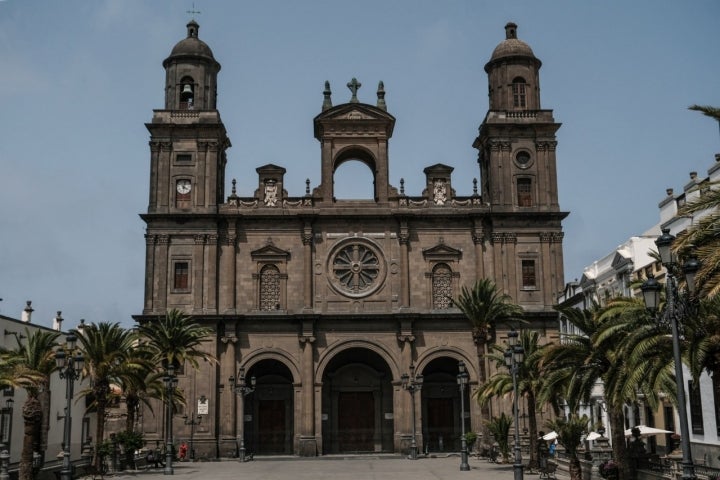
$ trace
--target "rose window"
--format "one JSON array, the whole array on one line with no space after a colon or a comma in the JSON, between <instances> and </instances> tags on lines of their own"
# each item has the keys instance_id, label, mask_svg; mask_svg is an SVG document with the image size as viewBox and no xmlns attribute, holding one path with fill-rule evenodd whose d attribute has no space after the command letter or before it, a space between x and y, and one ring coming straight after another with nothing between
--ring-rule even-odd
<instances>
[{"instance_id":1,"label":"rose window","mask_svg":"<svg viewBox=\"0 0 720 480\"><path fill-rule=\"evenodd\" d=\"M361 241L356 241L351 243L346 243L337 248L331 257L329 265L331 283L339 293L355 297L360 297L368 295L377 289L383 281L385 273L385 266L380 253L374 245Z\"/></svg>"}]
</instances>

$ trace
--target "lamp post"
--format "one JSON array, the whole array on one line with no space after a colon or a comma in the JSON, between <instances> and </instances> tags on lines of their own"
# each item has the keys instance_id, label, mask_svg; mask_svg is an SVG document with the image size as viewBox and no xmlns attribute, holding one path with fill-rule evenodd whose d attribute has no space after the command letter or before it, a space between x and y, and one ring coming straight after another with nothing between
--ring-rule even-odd
<instances>
[{"instance_id":1,"label":"lamp post","mask_svg":"<svg viewBox=\"0 0 720 480\"><path fill-rule=\"evenodd\" d=\"M10 455L6 445L4 444L0 444L0 480L10 480L9 471L9 461Z\"/></svg>"},{"instance_id":2,"label":"lamp post","mask_svg":"<svg viewBox=\"0 0 720 480\"><path fill-rule=\"evenodd\" d=\"M194 461L195 459L194 440L195 426L200 425L202 420L202 415L191 412L190 418L186 413L183 417L185 425L191 425L190 442L190 460ZM205 403L206 398L203 394L200 398L200 403Z\"/></svg>"},{"instance_id":3,"label":"lamp post","mask_svg":"<svg viewBox=\"0 0 720 480\"><path fill-rule=\"evenodd\" d=\"M246 384L245 369L241 367L238 372L238 377L230 376L229 381L232 389L240 398L242 405L239 422L237 435L238 455L238 460L241 462L245 462L245 455L246 451L244 443L244 397L255 391L256 385L256 377L250 377L250 384Z\"/></svg>"},{"instance_id":4,"label":"lamp post","mask_svg":"<svg viewBox=\"0 0 720 480\"><path fill-rule=\"evenodd\" d=\"M172 428L173 404L174 390L178 381L175 375L175 369L174 365L170 364L166 368L166 374L163 379L166 390L167 407L166 424L166 461L164 469L164 475L174 475L174 470L172 465L173 455L173 442Z\"/></svg>"},{"instance_id":5,"label":"lamp post","mask_svg":"<svg viewBox=\"0 0 720 480\"><path fill-rule=\"evenodd\" d=\"M418 449L416 439L416 419L415 396L415 391L421 391L423 383L423 374L415 374L415 366L411 364L410 367L410 374L406 373L401 375L401 382L402 388L410 393L411 397L412 434L410 453L409 458L413 460L417 460L417 451Z\"/></svg>"},{"instance_id":6,"label":"lamp post","mask_svg":"<svg viewBox=\"0 0 720 480\"><path fill-rule=\"evenodd\" d=\"M63 461L60 476L60 480L72 480L72 468L70 460L71 430L71 402L74 395L74 381L80 378L84 365L84 359L82 355L79 351L73 356L76 347L77 337L71 333L66 336L66 341L65 346L58 349L55 353L56 364L59 372L60 378L66 380L66 404L64 421L63 440Z\"/></svg>"},{"instance_id":7,"label":"lamp post","mask_svg":"<svg viewBox=\"0 0 720 480\"><path fill-rule=\"evenodd\" d=\"M667 273L665 285L666 297L665 311L655 317L660 326L671 326L675 373L677 386L676 395L681 433L682 457L682 480L692 480L696 478L692 456L686 404L684 376L680 351L679 323L684 319L686 312L690 306L687 301L682 299L677 283L677 277L680 267L671 249L675 237L670 234L668 229L663 229L661 235L656 241L662 264L666 267ZM645 305L654 315L659 309L661 285L651 275L641 286ZM688 292L692 296L695 286L694 278L700 263L694 258L689 258L682 267L685 278Z\"/></svg>"},{"instance_id":8,"label":"lamp post","mask_svg":"<svg viewBox=\"0 0 720 480\"><path fill-rule=\"evenodd\" d=\"M504 354L505 365L511 370L513 385L513 404L514 426L514 462L513 466L514 476L514 480L523 480L523 467L521 453L519 433L518 400L518 387L517 376L519 365L524 361L524 349L518 344L519 336L518 332L513 329L508 333L508 347Z\"/></svg>"},{"instance_id":9,"label":"lamp post","mask_svg":"<svg viewBox=\"0 0 720 480\"><path fill-rule=\"evenodd\" d=\"M468 458L467 441L465 435L465 411L464 404L465 388L468 383L469 376L464 363L461 359L458 364L458 368L459 372L457 376L457 381L460 390L461 430L461 458L460 471L469 471L470 467L468 463Z\"/></svg>"}]
</instances>

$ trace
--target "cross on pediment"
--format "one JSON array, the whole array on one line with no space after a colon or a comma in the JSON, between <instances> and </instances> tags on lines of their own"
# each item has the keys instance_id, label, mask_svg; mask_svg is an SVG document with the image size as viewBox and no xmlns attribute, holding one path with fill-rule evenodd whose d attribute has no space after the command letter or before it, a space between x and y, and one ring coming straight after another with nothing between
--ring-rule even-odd
<instances>
[{"instance_id":1,"label":"cross on pediment","mask_svg":"<svg viewBox=\"0 0 720 480\"><path fill-rule=\"evenodd\" d=\"M357 96L357 92L358 90L362 85L361 83L357 81L357 79L353 77L351 81L347 84L347 86L350 90L352 92L352 96L349 103L359 103Z\"/></svg>"}]
</instances>

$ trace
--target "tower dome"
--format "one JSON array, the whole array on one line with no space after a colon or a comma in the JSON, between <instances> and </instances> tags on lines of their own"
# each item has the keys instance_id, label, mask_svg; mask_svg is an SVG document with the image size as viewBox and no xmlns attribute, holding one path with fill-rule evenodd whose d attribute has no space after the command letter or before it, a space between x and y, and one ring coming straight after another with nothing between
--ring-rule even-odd
<instances>
[{"instance_id":1,"label":"tower dome","mask_svg":"<svg viewBox=\"0 0 720 480\"><path fill-rule=\"evenodd\" d=\"M166 71L166 109L171 110L184 109L212 110L216 108L217 85L217 75L221 67L215 59L211 49L207 44L198 38L199 25L194 19L187 24L187 36L175 45L170 54L162 63Z\"/></svg>"},{"instance_id":2,"label":"tower dome","mask_svg":"<svg viewBox=\"0 0 720 480\"><path fill-rule=\"evenodd\" d=\"M510 22L505 25L506 37L495 49L490 59L484 67L489 79L490 110L540 110L539 85L539 70L542 62L536 57L528 44L517 38L517 27L515 23Z\"/></svg>"},{"instance_id":3,"label":"tower dome","mask_svg":"<svg viewBox=\"0 0 720 480\"><path fill-rule=\"evenodd\" d=\"M195 20L191 20L187 25L187 37L176 44L172 50L170 55L164 62L164 67L172 59L176 57L183 57L187 56L198 57L205 57L206 59L214 61L214 56L209 46L204 42L198 38L199 25Z\"/></svg>"},{"instance_id":4,"label":"tower dome","mask_svg":"<svg viewBox=\"0 0 720 480\"><path fill-rule=\"evenodd\" d=\"M494 50L490 60L484 68L487 73L492 64L502 59L508 59L508 57L525 57L534 60L537 64L538 69L542 63L535 56L530 46L523 41L517 38L517 24L510 22L505 25L506 35L506 39L499 44Z\"/></svg>"}]
</instances>

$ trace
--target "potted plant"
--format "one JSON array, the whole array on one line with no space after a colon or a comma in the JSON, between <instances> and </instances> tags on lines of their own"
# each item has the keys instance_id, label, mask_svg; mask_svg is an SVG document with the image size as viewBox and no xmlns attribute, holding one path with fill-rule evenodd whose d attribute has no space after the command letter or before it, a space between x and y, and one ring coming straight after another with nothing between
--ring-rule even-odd
<instances>
[{"instance_id":1,"label":"potted plant","mask_svg":"<svg viewBox=\"0 0 720 480\"><path fill-rule=\"evenodd\" d=\"M618 465L612 459L608 459L599 466L599 472L602 478L609 480L617 480L619 471Z\"/></svg>"}]
</instances>

